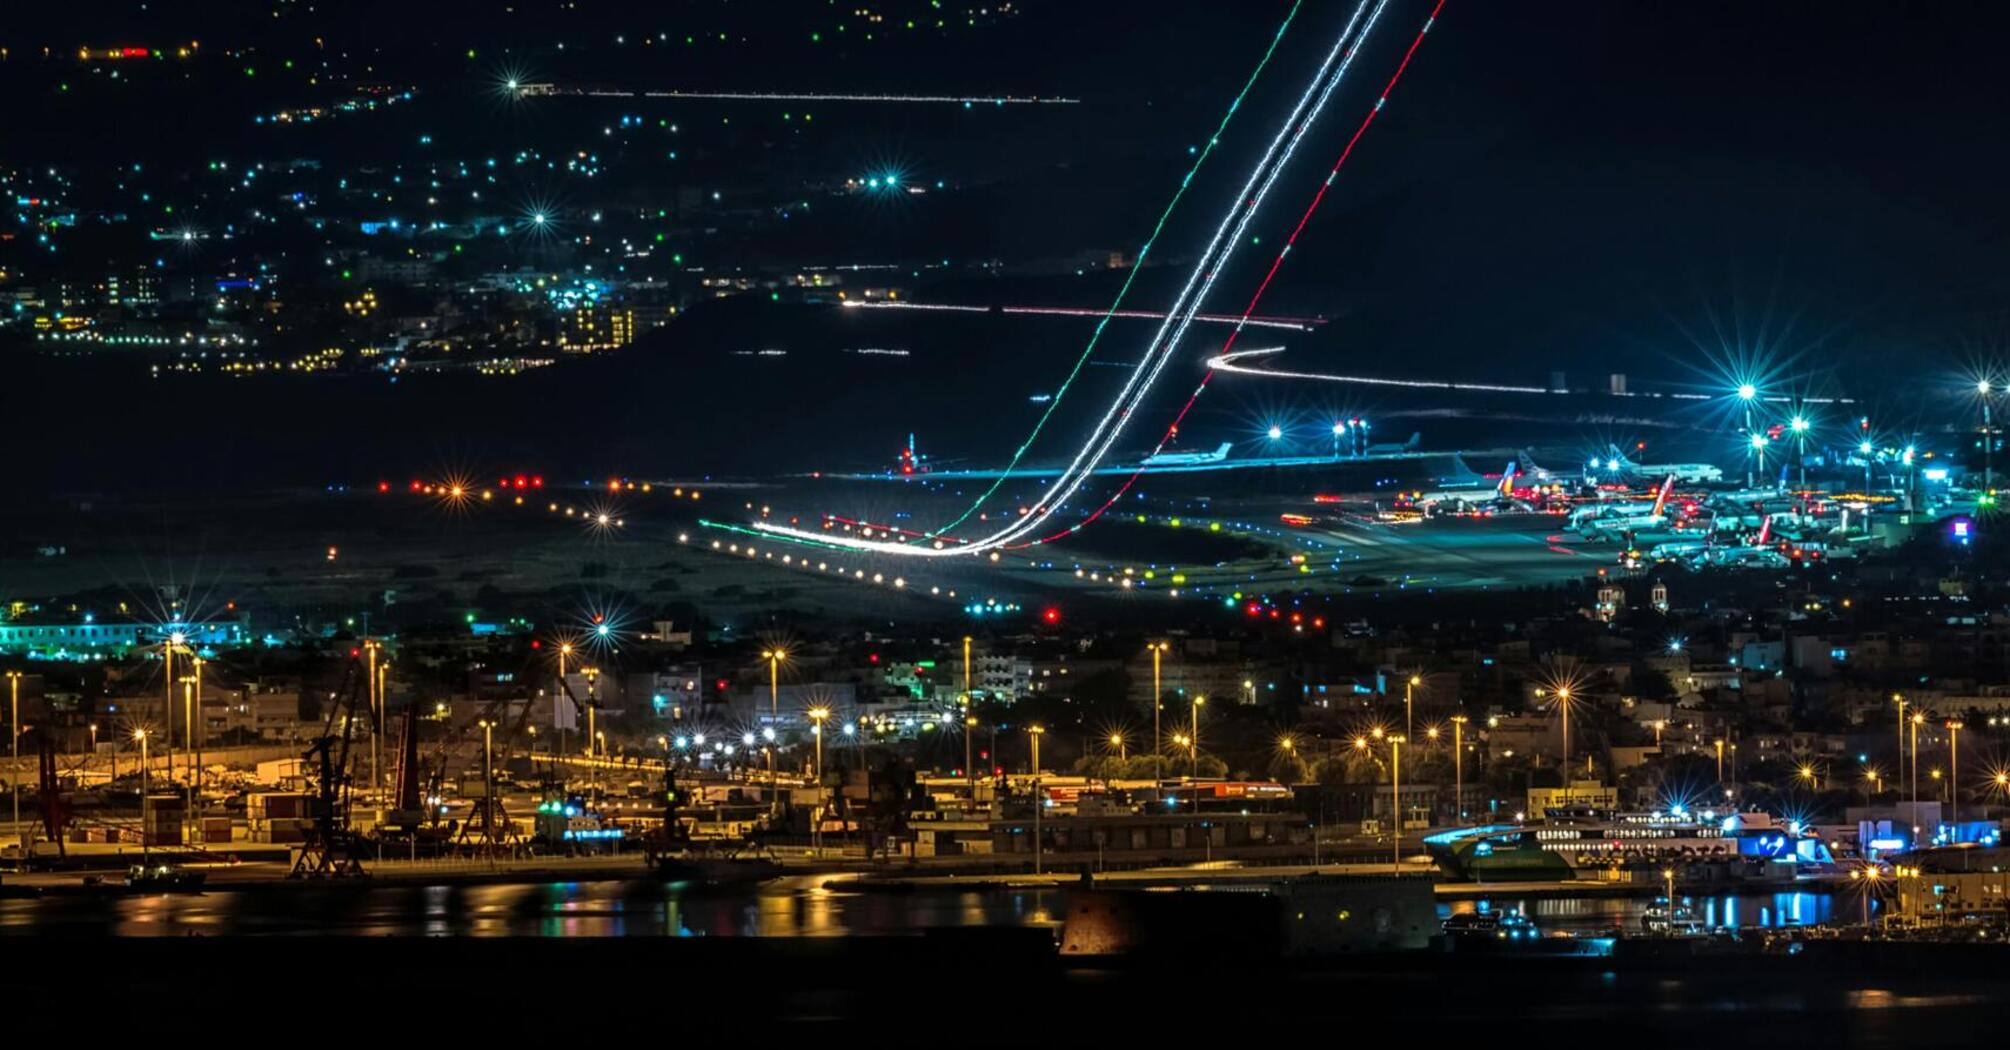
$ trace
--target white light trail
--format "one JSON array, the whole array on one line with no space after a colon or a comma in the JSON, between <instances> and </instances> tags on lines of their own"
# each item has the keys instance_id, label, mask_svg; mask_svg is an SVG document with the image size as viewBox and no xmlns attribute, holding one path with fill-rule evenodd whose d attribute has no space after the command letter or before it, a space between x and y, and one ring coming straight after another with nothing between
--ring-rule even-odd
<instances>
[{"instance_id":1,"label":"white light trail","mask_svg":"<svg viewBox=\"0 0 2010 1050\"><path fill-rule=\"evenodd\" d=\"M1457 390L1500 393L1531 394L1566 393L1541 387L1431 380L1416 380L1303 372L1283 369L1250 367L1239 363L1247 359L1283 353L1284 347L1268 347L1236 351L1208 359L1207 367L1216 371L1266 377L1422 389Z\"/></svg>"},{"instance_id":2,"label":"white light trail","mask_svg":"<svg viewBox=\"0 0 2010 1050\"><path fill-rule=\"evenodd\" d=\"M841 303L844 308L873 309L891 309L971 313L997 313L1009 315L1061 316L1098 319L1106 317L1153 320L1165 320L1170 314L1151 310L1013 306L994 307L957 304L919 303L903 301L876 301L848 300ZM1253 317L1247 322L1247 326L1306 332L1313 331L1324 320L1316 318L1273 317ZM1195 322L1214 324L1237 324L1243 320L1237 315L1200 313L1193 316Z\"/></svg>"},{"instance_id":3,"label":"white light trail","mask_svg":"<svg viewBox=\"0 0 2010 1050\"><path fill-rule=\"evenodd\" d=\"M605 98L634 98L701 101L763 101L981 105L1072 105L1080 103L1080 99L1060 96L984 95L941 95L881 93L641 90L608 88L566 87L549 83L522 83L514 88L519 97L546 97L563 96Z\"/></svg>"},{"instance_id":4,"label":"white light trail","mask_svg":"<svg viewBox=\"0 0 2010 1050\"><path fill-rule=\"evenodd\" d=\"M1178 326L1161 346L1148 346L1145 359L1126 390L1128 404L1120 404L1104 419L1107 426L1099 442L1092 434L1093 451L1086 447L1069 469L1082 469L1056 501L1045 497L1036 504L1037 516L1022 520L1007 531L1011 534L999 540L1001 545L1029 533L1054 514L1087 480L1115 442L1167 364L1195 314L1236 249L1246 242L1244 233L1275 182L1348 71L1359 48L1387 6L1388 0L1377 0L1357 40L1350 45L1347 39L1367 3L1363 1L1327 59L1330 64L1335 54L1341 58L1308 110L1303 97L1279 135L1290 129L1290 137L1280 153L1275 139L1265 158L1276 157L1253 196L1246 186L1240 199L1249 202L1235 219L1234 229L1224 234L1220 228L1188 284L1189 289L1205 269L1198 291L1185 303L1176 300L1175 311L1183 313Z\"/></svg>"},{"instance_id":5,"label":"white light trail","mask_svg":"<svg viewBox=\"0 0 2010 1050\"><path fill-rule=\"evenodd\" d=\"M1211 357L1205 364L1213 371L1262 377L1403 388L1534 395L1584 393L1580 391L1559 390L1546 387L1442 380L1406 379L1345 374L1316 373L1269 367L1253 367L1242 362L1283 352L1285 347L1267 347L1236 351ZM1682 392L1635 391L1617 392L1591 391L1602 396L1702 401L1715 399L1714 395ZM1773 402L1848 404L1854 402L1847 398L1807 398L1765 397L1758 400Z\"/></svg>"},{"instance_id":6,"label":"white light trail","mask_svg":"<svg viewBox=\"0 0 2010 1050\"><path fill-rule=\"evenodd\" d=\"M1353 59L1388 5L1388 0L1361 0L1302 95L1298 98L1236 197L1236 205L1224 216L1126 384L1067 467L1032 505L1032 511L990 535L951 547L941 540L927 546L839 537L757 521L752 528L779 536L888 554L912 556L967 556L986 553L1015 541L1051 518L1091 477L1158 378L1228 260L1245 241L1244 232L1353 63Z\"/></svg>"}]
</instances>

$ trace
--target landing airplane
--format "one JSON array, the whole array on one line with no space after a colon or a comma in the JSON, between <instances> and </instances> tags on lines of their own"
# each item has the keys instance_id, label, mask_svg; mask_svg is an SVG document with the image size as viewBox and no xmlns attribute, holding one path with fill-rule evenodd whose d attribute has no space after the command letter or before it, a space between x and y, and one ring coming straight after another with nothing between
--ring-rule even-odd
<instances>
[{"instance_id":1,"label":"landing airplane","mask_svg":"<svg viewBox=\"0 0 2010 1050\"><path fill-rule=\"evenodd\" d=\"M1222 462L1226 460L1232 447L1232 443L1224 442L1211 452L1195 452L1177 453L1163 452L1152 455L1143 461L1142 466L1151 467L1204 464Z\"/></svg>"}]
</instances>

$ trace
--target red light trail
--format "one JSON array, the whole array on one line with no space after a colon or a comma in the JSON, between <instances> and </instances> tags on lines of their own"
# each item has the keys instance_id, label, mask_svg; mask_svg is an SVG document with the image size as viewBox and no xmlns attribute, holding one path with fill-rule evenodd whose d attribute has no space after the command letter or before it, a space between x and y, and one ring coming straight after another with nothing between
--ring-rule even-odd
<instances>
[{"instance_id":1,"label":"red light trail","mask_svg":"<svg viewBox=\"0 0 2010 1050\"><path fill-rule=\"evenodd\" d=\"M1401 61L1375 102L1344 147L1252 296L1243 314L1244 319L1251 317L1291 250L1322 203L1341 170L1362 138L1386 105L1390 95L1408 68L1425 37L1433 26L1447 0L1438 0L1430 14L1407 48ZM1110 497L1080 522L1042 539L1008 548L1016 549L1057 540L1076 532L1097 520L1131 488L1144 471L1141 464ZM1173 419L1165 434L1146 458L1159 454L1178 433L1178 428L1197 402L1215 372L1210 369ZM1239 323L1225 343L1220 356L1227 356L1244 328Z\"/></svg>"}]
</instances>

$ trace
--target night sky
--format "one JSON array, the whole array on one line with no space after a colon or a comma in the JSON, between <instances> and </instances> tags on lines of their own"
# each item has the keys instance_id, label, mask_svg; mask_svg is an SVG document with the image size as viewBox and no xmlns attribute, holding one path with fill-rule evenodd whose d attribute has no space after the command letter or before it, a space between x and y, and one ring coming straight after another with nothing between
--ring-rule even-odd
<instances>
[{"instance_id":1,"label":"night sky","mask_svg":"<svg viewBox=\"0 0 2010 1050\"><path fill-rule=\"evenodd\" d=\"M1601 385L1604 372L1716 391L1724 362L1761 357L1779 368L1783 390L1847 393L1916 417L1919 389L1944 388L2001 351L2010 332L1999 186L2007 152L1998 53L2010 9L1984 3L1452 1L1265 299L1264 312L1325 315L1335 323L1290 343L1292 365L1408 376L1538 382L1563 369L1576 385ZM930 252L1011 259L1138 247L1189 161L1187 150L1216 121L1290 5L1281 2L1100 4L1032 0L1019 17L968 35L809 44L800 29L831 17L829 4L677 3L636 17L622 4L545 5L401 4L271 5L90 5L91 12L34 10L5 33L17 50L133 32L275 49L312 34L430 88L437 110L413 116L503 149L571 118L497 111L483 96L499 67L645 86L1010 90L1076 94L1085 105L964 125L902 110L857 111L813 159L831 170L885 162L979 181L956 215L883 214L790 247L805 254ZM817 416L836 375L789 376L779 389L809 419L875 420L858 450L821 445L818 453L878 462L887 435L920 426L975 457L1007 452L1028 411L1021 396L980 414L941 399L939 382L996 380L1013 395L1050 388L1080 350L1085 328L1054 327L974 334L927 325L904 336L969 345L862 388L841 416ZM268 103L263 86L227 81L143 102L62 99L25 111L1 148L12 162L86 163L137 154L166 164L243 144L243 124L220 116ZM1427 3L1399 0L1261 220L1263 243L1245 252L1208 308L1239 310L1280 240L1424 17ZM1308 1L1274 62L1161 244L1162 262L1190 255L1284 104L1351 6ZM661 470L805 466L800 431L763 443L699 405L677 418L687 429L611 436L621 462ZM411 412L398 446L426 453L532 449L541 434L495 430L457 394ZM703 378L650 353L641 361L596 362L557 383L604 395L612 430L662 414L630 390ZM294 385L216 393L213 411L276 429L298 429L299 412L351 413L353 392ZM746 45L653 52L556 45L659 22L671 27L722 25ZM732 312L644 350L728 349L803 322ZM109 466L137 433L116 421L158 390L101 388L106 449L79 453ZM1016 299L1103 306L1115 284L1096 277L1011 288ZM1247 388L1211 397L1206 417L1219 424L1300 394ZM58 401L14 405L45 443L66 420ZM1170 266L1141 280L1133 306L1169 297ZM537 388L499 394L503 405L534 406L553 392ZM1185 396L1197 369L1168 383L1166 410ZM314 455L317 469L342 469L342 457ZM292 433L280 444L311 449L312 436ZM974 292L951 283L939 299Z\"/></svg>"}]
</instances>

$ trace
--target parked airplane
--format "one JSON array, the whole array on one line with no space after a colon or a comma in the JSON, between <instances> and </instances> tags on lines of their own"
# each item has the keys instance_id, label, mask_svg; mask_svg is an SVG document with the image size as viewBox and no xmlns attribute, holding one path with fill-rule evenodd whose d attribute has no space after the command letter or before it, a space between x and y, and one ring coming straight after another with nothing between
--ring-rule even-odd
<instances>
[{"instance_id":1,"label":"parked airplane","mask_svg":"<svg viewBox=\"0 0 2010 1050\"><path fill-rule=\"evenodd\" d=\"M1591 539L1627 532L1657 528L1667 524L1666 504L1677 478L1671 473L1663 481L1651 502L1634 500L1603 502L1582 506L1571 512L1570 527Z\"/></svg>"},{"instance_id":2,"label":"parked airplane","mask_svg":"<svg viewBox=\"0 0 2010 1050\"><path fill-rule=\"evenodd\" d=\"M1632 461L1615 445L1608 445L1608 458L1601 464L1595 464L1609 473L1635 478L1670 476L1686 484L1710 483L1723 481L1723 469L1708 463L1675 463L1643 465Z\"/></svg>"}]
</instances>

